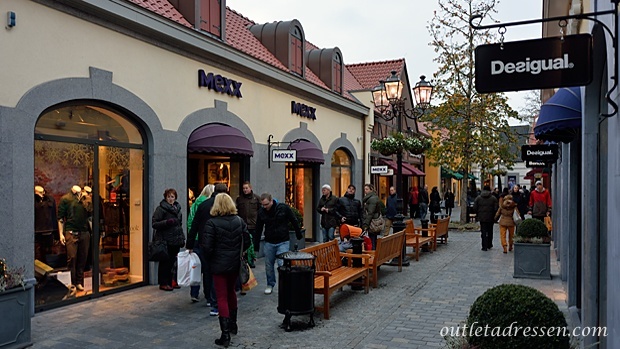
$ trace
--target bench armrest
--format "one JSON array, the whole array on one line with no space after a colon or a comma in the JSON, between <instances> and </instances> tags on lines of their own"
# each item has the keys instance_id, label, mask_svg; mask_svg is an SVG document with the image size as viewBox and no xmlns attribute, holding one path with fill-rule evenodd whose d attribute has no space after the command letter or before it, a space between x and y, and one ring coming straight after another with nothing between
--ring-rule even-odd
<instances>
[{"instance_id":1,"label":"bench armrest","mask_svg":"<svg viewBox=\"0 0 620 349\"><path fill-rule=\"evenodd\" d=\"M332 275L332 273L328 271L315 271L315 276L326 276L328 277Z\"/></svg>"},{"instance_id":2,"label":"bench armrest","mask_svg":"<svg viewBox=\"0 0 620 349\"><path fill-rule=\"evenodd\" d=\"M368 254L356 254L342 253L341 251L340 255L341 257L360 258L364 259L364 264L367 269L369 267L369 263L371 256Z\"/></svg>"}]
</instances>

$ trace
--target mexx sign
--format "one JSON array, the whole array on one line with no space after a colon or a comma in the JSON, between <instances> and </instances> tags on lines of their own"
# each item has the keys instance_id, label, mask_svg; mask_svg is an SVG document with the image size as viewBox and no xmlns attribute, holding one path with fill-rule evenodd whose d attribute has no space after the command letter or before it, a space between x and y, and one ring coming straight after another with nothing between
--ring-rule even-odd
<instances>
[{"instance_id":1,"label":"mexx sign","mask_svg":"<svg viewBox=\"0 0 620 349\"><path fill-rule=\"evenodd\" d=\"M592 66L591 62L592 42L591 34L580 34L570 36L511 42L500 44L481 45L476 48L475 55L476 90L481 93L525 90L575 86L581 86L589 84L592 78Z\"/></svg>"}]
</instances>

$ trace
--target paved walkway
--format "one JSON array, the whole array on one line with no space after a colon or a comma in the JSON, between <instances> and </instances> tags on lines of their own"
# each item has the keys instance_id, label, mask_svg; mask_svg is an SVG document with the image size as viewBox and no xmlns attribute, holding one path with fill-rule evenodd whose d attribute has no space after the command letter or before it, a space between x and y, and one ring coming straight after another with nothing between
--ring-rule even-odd
<instances>
[{"instance_id":1,"label":"paved walkway","mask_svg":"<svg viewBox=\"0 0 620 349\"><path fill-rule=\"evenodd\" d=\"M232 348L424 348L443 347L444 341L439 333L443 326L457 326L466 319L471 304L488 288L504 283L517 283L535 287L556 301L562 311L566 312L564 288L558 275L557 264L552 256L552 280L512 279L513 254L502 254L498 231L495 235L494 249L486 252L480 251L480 232L451 232L448 245L439 245L437 252L422 254L418 262L414 261L399 274L395 267L383 266L380 271L379 287L366 294L361 291L353 291L348 287L332 296L331 320L323 320L321 314L315 314L316 327L305 329L308 316L294 316L293 321L297 331L287 332L280 328L283 316L277 312L278 292L277 287L272 295L264 295L265 277L262 258L254 270L260 285L245 296L239 296L239 334L233 337ZM34 348L194 348L215 347L213 341L219 334L219 325L216 317L210 317L204 299L195 305L190 302L188 288L164 293L155 286L148 286L62 308L36 314L32 321ZM322 298L316 297L316 302L322 302Z\"/></svg>"}]
</instances>

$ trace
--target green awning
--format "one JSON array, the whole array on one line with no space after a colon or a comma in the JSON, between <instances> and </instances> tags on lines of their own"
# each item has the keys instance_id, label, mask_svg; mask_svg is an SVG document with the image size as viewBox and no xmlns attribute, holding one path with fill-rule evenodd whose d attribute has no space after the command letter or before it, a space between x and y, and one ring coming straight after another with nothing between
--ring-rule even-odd
<instances>
[{"instance_id":1,"label":"green awning","mask_svg":"<svg viewBox=\"0 0 620 349\"><path fill-rule=\"evenodd\" d=\"M457 172L447 169L443 168L441 170L441 177L444 178L453 178L457 180L461 180L463 177L464 176Z\"/></svg>"}]
</instances>

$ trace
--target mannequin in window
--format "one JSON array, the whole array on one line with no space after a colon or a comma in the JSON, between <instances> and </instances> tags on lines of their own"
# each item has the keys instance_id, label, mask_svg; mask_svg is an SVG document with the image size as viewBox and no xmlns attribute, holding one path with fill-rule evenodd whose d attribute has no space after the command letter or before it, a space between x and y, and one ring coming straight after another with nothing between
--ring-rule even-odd
<instances>
[{"instance_id":1,"label":"mannequin in window","mask_svg":"<svg viewBox=\"0 0 620 349\"><path fill-rule=\"evenodd\" d=\"M74 185L69 192L62 197L58 206L58 214L60 239L61 243L66 245L67 255L67 264L70 269L72 285L79 291L84 291L84 270L89 250L90 242L90 229L88 220L92 213L92 201L88 204L89 201L87 197L82 195L82 191L81 187Z\"/></svg>"},{"instance_id":2,"label":"mannequin in window","mask_svg":"<svg viewBox=\"0 0 620 349\"><path fill-rule=\"evenodd\" d=\"M35 259L46 262L45 256L52 253L52 249L53 241L59 239L58 234L58 229L56 211L56 203L52 196L45 193L45 189L41 186L34 186L35 232Z\"/></svg>"}]
</instances>

